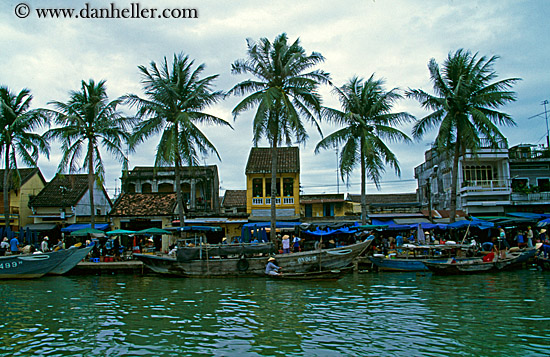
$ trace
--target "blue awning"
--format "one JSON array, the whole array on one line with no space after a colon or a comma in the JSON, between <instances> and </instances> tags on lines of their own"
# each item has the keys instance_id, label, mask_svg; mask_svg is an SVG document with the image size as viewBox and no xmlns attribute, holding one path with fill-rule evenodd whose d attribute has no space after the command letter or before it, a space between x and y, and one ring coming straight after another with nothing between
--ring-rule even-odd
<instances>
[{"instance_id":1,"label":"blue awning","mask_svg":"<svg viewBox=\"0 0 550 357\"><path fill-rule=\"evenodd\" d=\"M91 224L89 223L85 223L87 224L73 224L61 229L62 232L70 232L68 233L82 229L91 228ZM97 223L93 225L95 229L106 231L104 230L108 229L109 225L108 223L107 223Z\"/></svg>"},{"instance_id":2,"label":"blue awning","mask_svg":"<svg viewBox=\"0 0 550 357\"><path fill-rule=\"evenodd\" d=\"M535 220L541 220L548 217L548 215L544 214L531 213L527 212L514 212L510 213L507 213L507 215L515 217L525 218Z\"/></svg>"},{"instance_id":3,"label":"blue awning","mask_svg":"<svg viewBox=\"0 0 550 357\"><path fill-rule=\"evenodd\" d=\"M188 231L188 232L192 231L203 232L207 232L211 231L218 232L222 231L222 228L217 226L186 226L182 227L177 227L176 230L179 231Z\"/></svg>"}]
</instances>

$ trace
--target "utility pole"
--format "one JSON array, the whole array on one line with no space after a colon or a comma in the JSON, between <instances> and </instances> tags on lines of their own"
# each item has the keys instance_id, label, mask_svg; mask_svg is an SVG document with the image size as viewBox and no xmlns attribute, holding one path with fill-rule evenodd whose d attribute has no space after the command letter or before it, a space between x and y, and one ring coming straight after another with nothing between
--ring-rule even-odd
<instances>
[{"instance_id":1,"label":"utility pole","mask_svg":"<svg viewBox=\"0 0 550 357\"><path fill-rule=\"evenodd\" d=\"M548 123L547 110L546 105L550 102L547 100L545 100L540 104L544 105L544 110L546 123L547 131L547 149L550 149L550 138L549 127Z\"/></svg>"},{"instance_id":2,"label":"utility pole","mask_svg":"<svg viewBox=\"0 0 550 357\"><path fill-rule=\"evenodd\" d=\"M338 161L338 148L335 144L336 160L336 168L337 186L337 192L339 195L339 178Z\"/></svg>"}]
</instances>

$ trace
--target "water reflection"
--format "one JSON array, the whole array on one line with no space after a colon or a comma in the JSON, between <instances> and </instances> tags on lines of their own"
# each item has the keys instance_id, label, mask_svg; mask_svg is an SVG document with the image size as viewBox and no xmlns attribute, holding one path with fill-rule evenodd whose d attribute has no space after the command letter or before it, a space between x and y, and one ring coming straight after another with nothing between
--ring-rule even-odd
<instances>
[{"instance_id":1,"label":"water reflection","mask_svg":"<svg viewBox=\"0 0 550 357\"><path fill-rule=\"evenodd\" d=\"M174 356L202 354L220 356L305 356L382 355L399 356L422 355L440 356L457 355L517 356L544 354L550 341L549 274L536 271L520 271L493 275L441 277L424 274L352 274L337 282L299 282L262 279L173 279L156 276L120 276L47 277L35 281L0 281L0 299L5 302L0 325L0 355L13 355Z\"/></svg>"}]
</instances>

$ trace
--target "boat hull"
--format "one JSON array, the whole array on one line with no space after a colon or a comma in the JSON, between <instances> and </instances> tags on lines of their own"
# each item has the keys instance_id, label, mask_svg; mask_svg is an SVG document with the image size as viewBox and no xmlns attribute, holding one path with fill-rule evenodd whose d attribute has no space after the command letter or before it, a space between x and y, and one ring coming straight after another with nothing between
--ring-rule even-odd
<instances>
[{"instance_id":1,"label":"boat hull","mask_svg":"<svg viewBox=\"0 0 550 357\"><path fill-rule=\"evenodd\" d=\"M68 250L60 250L60 251L36 254L14 255L0 257L0 279L19 279L38 278L46 274L66 259L72 252L68 252Z\"/></svg>"},{"instance_id":2,"label":"boat hull","mask_svg":"<svg viewBox=\"0 0 550 357\"><path fill-rule=\"evenodd\" d=\"M78 249L72 248L67 249L71 254L62 262L51 270L48 274L53 275L62 275L68 272L74 268L80 261L86 257L93 248L93 246Z\"/></svg>"},{"instance_id":3,"label":"boat hull","mask_svg":"<svg viewBox=\"0 0 550 357\"><path fill-rule=\"evenodd\" d=\"M232 277L265 276L265 269L267 261L267 256L239 258L214 258L183 261L168 257L143 254L133 254L156 273L189 277ZM337 248L286 254L278 254L274 256L279 266L283 267L285 273L304 273L321 270L325 271L343 268L351 264L353 260L367 249L373 240L366 241L351 245Z\"/></svg>"}]
</instances>

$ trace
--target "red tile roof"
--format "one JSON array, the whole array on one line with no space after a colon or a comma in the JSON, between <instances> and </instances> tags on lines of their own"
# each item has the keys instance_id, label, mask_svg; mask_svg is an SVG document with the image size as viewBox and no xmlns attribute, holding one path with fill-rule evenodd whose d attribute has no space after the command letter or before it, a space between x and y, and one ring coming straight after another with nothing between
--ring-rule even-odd
<instances>
[{"instance_id":1,"label":"red tile roof","mask_svg":"<svg viewBox=\"0 0 550 357\"><path fill-rule=\"evenodd\" d=\"M271 148L252 148L250 152L245 172L245 174L260 173L271 173L271 167L272 163L271 156ZM277 149L277 173L295 173L300 172L299 147L281 147Z\"/></svg>"},{"instance_id":2,"label":"red tile roof","mask_svg":"<svg viewBox=\"0 0 550 357\"><path fill-rule=\"evenodd\" d=\"M29 205L33 207L66 207L76 205L82 197L88 190L88 179L87 174L57 174L40 192L37 196L33 198L29 201Z\"/></svg>"},{"instance_id":3,"label":"red tile roof","mask_svg":"<svg viewBox=\"0 0 550 357\"><path fill-rule=\"evenodd\" d=\"M123 193L116 201L110 213L111 216L152 216L173 215L176 208L176 193Z\"/></svg>"},{"instance_id":4,"label":"red tile roof","mask_svg":"<svg viewBox=\"0 0 550 357\"><path fill-rule=\"evenodd\" d=\"M246 201L246 197L247 191L245 190L226 190L222 202L222 206L226 208L239 207L246 207L247 203Z\"/></svg>"}]
</instances>

